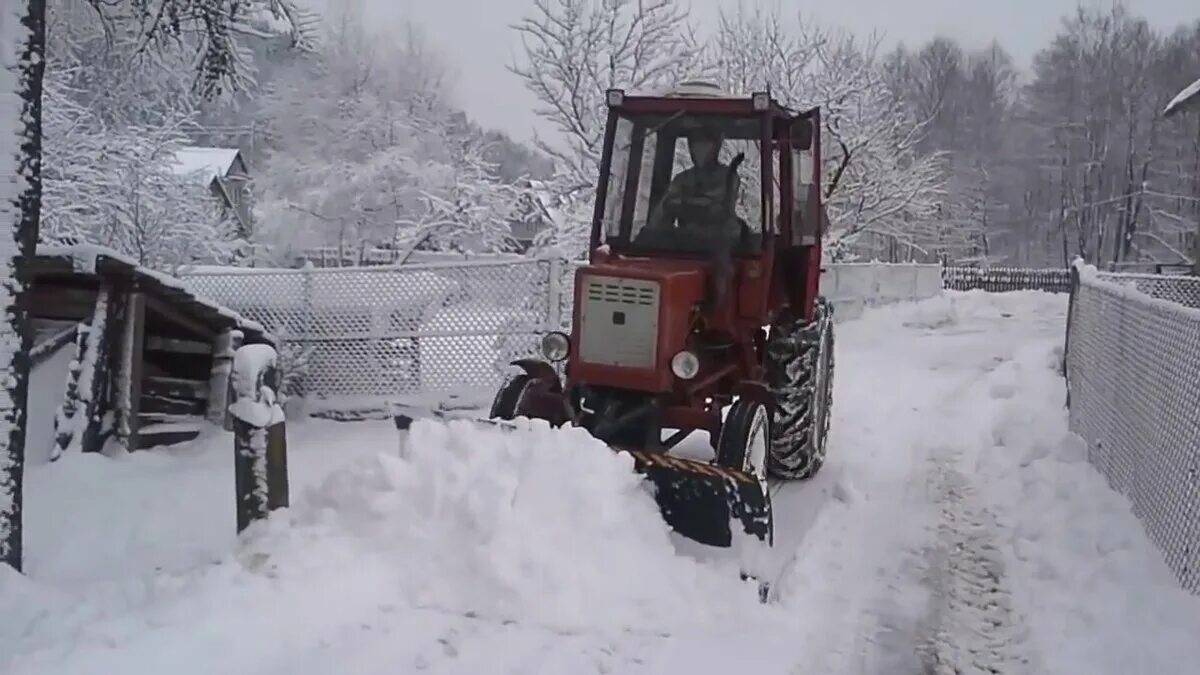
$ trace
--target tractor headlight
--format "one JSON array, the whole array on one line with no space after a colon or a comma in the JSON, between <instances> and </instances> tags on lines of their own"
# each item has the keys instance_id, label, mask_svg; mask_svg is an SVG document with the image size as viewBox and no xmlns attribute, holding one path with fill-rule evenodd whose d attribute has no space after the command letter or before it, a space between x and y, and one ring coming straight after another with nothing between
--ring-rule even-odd
<instances>
[{"instance_id":1,"label":"tractor headlight","mask_svg":"<svg viewBox=\"0 0 1200 675\"><path fill-rule=\"evenodd\" d=\"M698 357L690 351L685 350L676 354L671 361L671 368L673 373L681 379L688 380L692 379L698 374L700 367L700 363Z\"/></svg>"},{"instance_id":2,"label":"tractor headlight","mask_svg":"<svg viewBox=\"0 0 1200 675\"><path fill-rule=\"evenodd\" d=\"M549 361L556 362L566 359L569 354L570 348L570 342L568 336L561 332L550 332L543 336L541 343L541 350L544 357Z\"/></svg>"}]
</instances>

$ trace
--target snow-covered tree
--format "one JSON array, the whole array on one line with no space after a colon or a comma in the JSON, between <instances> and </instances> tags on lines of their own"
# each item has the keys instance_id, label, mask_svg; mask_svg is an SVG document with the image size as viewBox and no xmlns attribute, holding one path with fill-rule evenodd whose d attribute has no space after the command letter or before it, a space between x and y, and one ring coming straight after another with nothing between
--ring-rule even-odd
<instances>
[{"instance_id":1,"label":"snow-covered tree","mask_svg":"<svg viewBox=\"0 0 1200 675\"><path fill-rule=\"evenodd\" d=\"M0 562L20 571L22 563L22 494L29 360L32 337L22 305L23 288L17 276L18 259L32 254L38 226L41 192L39 160L41 156L41 89L45 35L45 4L43 0L0 2L0 221L6 224L7 234L0 238L0 303L5 313L5 321L0 323L0 367L7 375L0 391L0 492Z\"/></svg>"},{"instance_id":2,"label":"snow-covered tree","mask_svg":"<svg viewBox=\"0 0 1200 675\"><path fill-rule=\"evenodd\" d=\"M550 122L558 132L556 139L536 138L536 146L556 161L558 175L548 183L557 191L549 199L572 205L542 238L542 243L573 247L586 242L590 216L585 205L591 201L598 172L606 114L605 91L616 86L636 93L654 91L687 78L705 74L704 46L687 23L687 8L676 0L535 0L533 11L513 26L523 41L522 61L510 67L540 103L535 113Z\"/></svg>"},{"instance_id":3,"label":"snow-covered tree","mask_svg":"<svg viewBox=\"0 0 1200 675\"><path fill-rule=\"evenodd\" d=\"M274 232L264 231L259 242L277 246L333 245L353 249L366 242L403 248L419 241L424 247L495 250L509 248L509 218L515 209L514 187L500 180L498 166L488 158L496 146L442 97L445 68L415 27L381 37L366 29L359 6L349 2L333 11L319 53L287 70L270 87L262 106L271 137L270 170L261 180L263 220L273 224Z\"/></svg>"},{"instance_id":4,"label":"snow-covered tree","mask_svg":"<svg viewBox=\"0 0 1200 675\"><path fill-rule=\"evenodd\" d=\"M523 40L524 62L511 67L540 102L536 114L551 122L561 134L554 142L538 138L537 145L561 164L561 170L586 185L593 185L598 169L606 114L605 91L616 86L631 91L651 91L696 73L704 49L688 29L686 8L676 0L534 0L534 12L513 26Z\"/></svg>"},{"instance_id":5,"label":"snow-covered tree","mask_svg":"<svg viewBox=\"0 0 1200 675\"><path fill-rule=\"evenodd\" d=\"M935 252L948 244L940 209L945 196L942 157L917 150L923 125L888 86L882 64L877 61L874 41L863 42L848 33L826 30L799 18L793 24L782 19L775 10L739 8L722 15L711 52L718 81L728 92L744 94L767 89L786 105L798 109L821 106L823 119L825 188L832 230L825 242L834 258L846 256L856 238L869 234L900 242L916 251Z\"/></svg>"},{"instance_id":6,"label":"snow-covered tree","mask_svg":"<svg viewBox=\"0 0 1200 675\"><path fill-rule=\"evenodd\" d=\"M304 49L312 45L317 27L314 13L295 0L83 0L94 9L106 36L138 35L138 55L156 52L169 52L171 48L182 48L191 53L193 88L207 97L218 97L251 87L254 83L253 66L244 43L247 38L283 34L289 35L294 46Z\"/></svg>"},{"instance_id":7,"label":"snow-covered tree","mask_svg":"<svg viewBox=\"0 0 1200 675\"><path fill-rule=\"evenodd\" d=\"M176 152L187 143L184 131L192 116L164 111L157 124L110 127L89 107L79 103L70 96L71 73L56 69L54 60L45 76L44 151L43 173L44 187L40 239L48 243L85 241L111 247L153 268L172 272L180 264L199 262L228 262L240 243L232 214L224 210L203 180L177 174Z\"/></svg>"}]
</instances>

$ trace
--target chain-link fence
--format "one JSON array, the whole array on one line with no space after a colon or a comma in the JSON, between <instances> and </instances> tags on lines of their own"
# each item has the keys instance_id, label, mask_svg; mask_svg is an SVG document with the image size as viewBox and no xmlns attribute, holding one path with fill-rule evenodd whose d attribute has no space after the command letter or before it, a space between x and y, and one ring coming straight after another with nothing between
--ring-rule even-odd
<instances>
[{"instance_id":1,"label":"chain-link fence","mask_svg":"<svg viewBox=\"0 0 1200 675\"><path fill-rule=\"evenodd\" d=\"M1200 311L1172 299L1187 299L1195 307L1197 278L1171 276L1127 275L1097 272L1093 267L1075 266L1067 330L1067 350L1064 364L1067 376L1070 428L1088 443L1090 461L1106 476L1112 487L1129 498L1148 532L1185 588L1200 593L1200 352Z\"/></svg>"},{"instance_id":2,"label":"chain-link fence","mask_svg":"<svg viewBox=\"0 0 1200 675\"><path fill-rule=\"evenodd\" d=\"M322 397L386 397L432 390L452 390L466 387L495 388L509 360L534 353L538 334L561 324L562 300L560 290L567 265L561 261L529 259L412 266L309 269L236 269L204 270L186 274L183 279L195 291L260 322L287 344L300 347L304 359L290 366L302 371L296 379L305 393Z\"/></svg>"},{"instance_id":3,"label":"chain-link fence","mask_svg":"<svg viewBox=\"0 0 1200 675\"><path fill-rule=\"evenodd\" d=\"M1006 292L1028 290L1037 290L1054 293L1068 293L1070 289L1070 272L1065 269L1049 269L998 267L983 268L956 266L948 266L942 269L943 284L945 289L960 291L981 290L989 292Z\"/></svg>"},{"instance_id":4,"label":"chain-link fence","mask_svg":"<svg viewBox=\"0 0 1200 675\"><path fill-rule=\"evenodd\" d=\"M1200 308L1200 277L1191 276L1136 273L1115 273L1098 271L1097 278L1139 291L1153 298L1165 300L1193 308Z\"/></svg>"},{"instance_id":5,"label":"chain-link fence","mask_svg":"<svg viewBox=\"0 0 1200 675\"><path fill-rule=\"evenodd\" d=\"M385 267L280 269L210 268L185 273L182 278L194 291L259 322L280 338L285 381L310 398L334 399L351 407L403 395L472 391L483 397L498 388L513 359L536 354L539 337L547 331L569 329L577 261L504 257L500 258ZM840 319L853 318L864 306L929 297L941 292L939 265L873 264L828 265L821 290L833 301Z\"/></svg>"}]
</instances>

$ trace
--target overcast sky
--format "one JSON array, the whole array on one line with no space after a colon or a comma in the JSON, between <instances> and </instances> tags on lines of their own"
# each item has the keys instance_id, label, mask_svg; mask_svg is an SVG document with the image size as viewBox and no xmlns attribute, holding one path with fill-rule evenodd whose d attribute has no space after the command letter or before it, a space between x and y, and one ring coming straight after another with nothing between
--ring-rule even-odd
<instances>
[{"instance_id":1,"label":"overcast sky","mask_svg":"<svg viewBox=\"0 0 1200 675\"><path fill-rule=\"evenodd\" d=\"M510 26L533 8L532 0L361 0L378 27L409 18L424 26L451 66L459 72L453 97L482 125L502 129L520 139L530 138L533 128L547 129L532 113L534 102L516 77L506 70L519 53L520 41ZM1000 40L1022 67L1057 31L1060 18L1078 6L1076 0L761 0L765 7L778 3L788 16L801 12L824 24L840 26L856 32L880 31L888 47L899 41L916 45L938 34L952 36L968 47L985 44L993 38ZM1200 19L1200 0L1126 0L1126 6L1158 27L1168 28ZM692 7L691 18L701 27L712 24L721 8L735 8L738 0L681 0ZM1084 0L1107 8L1112 0ZM743 0L752 7L756 0ZM312 0L316 3L342 0Z\"/></svg>"}]
</instances>

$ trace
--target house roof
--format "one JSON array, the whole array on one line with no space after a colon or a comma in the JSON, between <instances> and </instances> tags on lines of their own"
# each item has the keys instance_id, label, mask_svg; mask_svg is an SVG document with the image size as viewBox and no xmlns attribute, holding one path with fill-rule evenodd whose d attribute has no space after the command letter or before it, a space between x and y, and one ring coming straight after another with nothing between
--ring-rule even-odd
<instances>
[{"instance_id":1,"label":"house roof","mask_svg":"<svg viewBox=\"0 0 1200 675\"><path fill-rule=\"evenodd\" d=\"M38 279L52 280L73 277L102 278L111 281L120 281L134 289L165 300L178 310L218 330L229 329L241 330L246 344L263 343L277 345L277 338L266 330L260 323L250 320L220 304L196 294L179 279L140 265L133 259L107 247L86 244L69 246L38 246L34 260L22 260L20 264L23 277L36 283Z\"/></svg>"},{"instance_id":2,"label":"house roof","mask_svg":"<svg viewBox=\"0 0 1200 675\"><path fill-rule=\"evenodd\" d=\"M195 175L206 184L210 183L216 178L225 176L232 167L240 152L237 148L205 147L190 146L179 149L175 154L175 160L173 164L173 172L177 175L182 176Z\"/></svg>"},{"instance_id":3,"label":"house roof","mask_svg":"<svg viewBox=\"0 0 1200 675\"><path fill-rule=\"evenodd\" d=\"M1163 114L1168 117L1191 107L1200 107L1200 79L1197 80L1180 92L1166 107Z\"/></svg>"}]
</instances>

